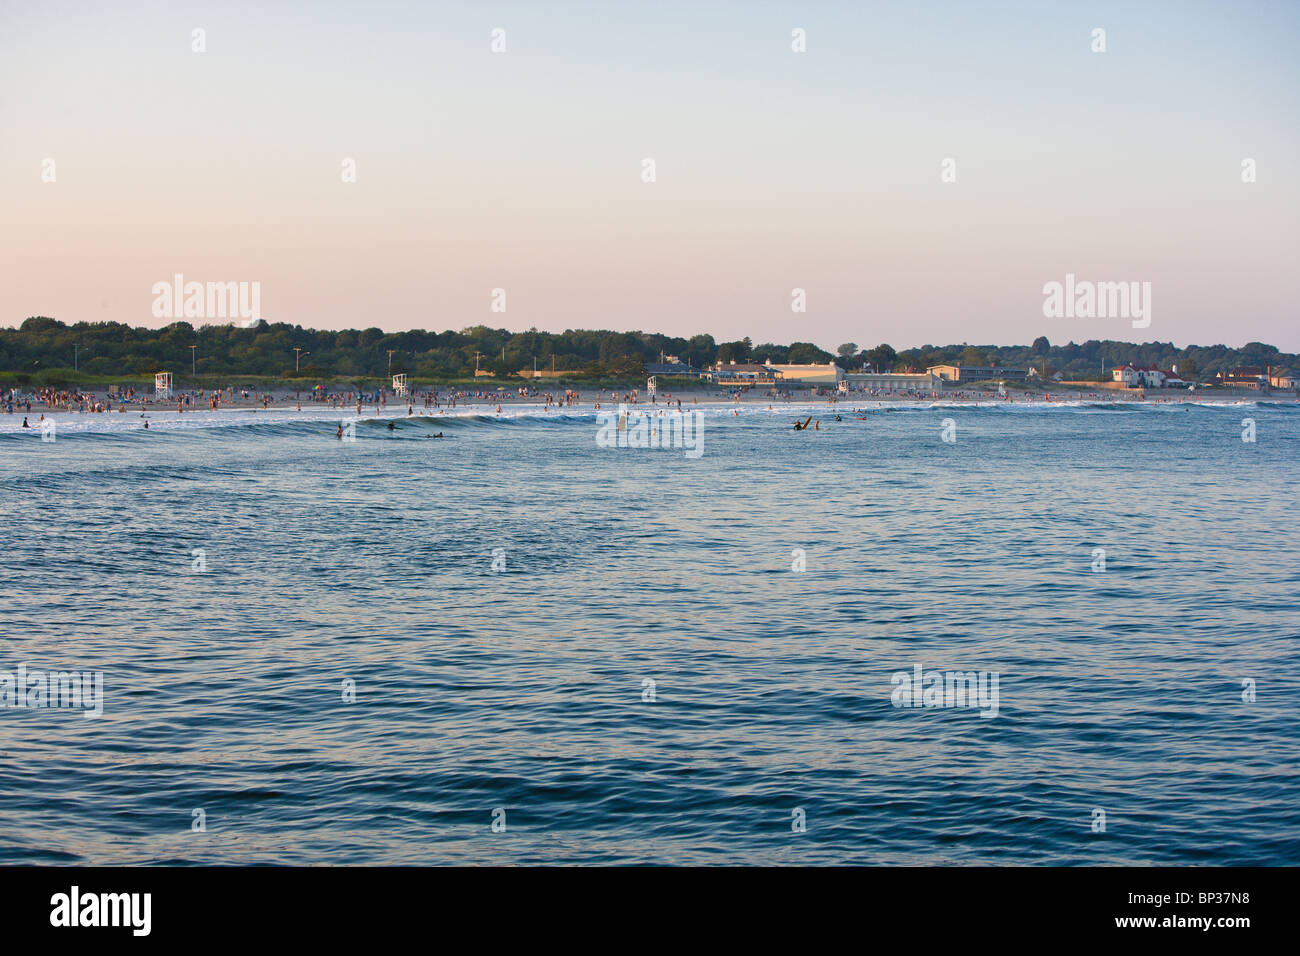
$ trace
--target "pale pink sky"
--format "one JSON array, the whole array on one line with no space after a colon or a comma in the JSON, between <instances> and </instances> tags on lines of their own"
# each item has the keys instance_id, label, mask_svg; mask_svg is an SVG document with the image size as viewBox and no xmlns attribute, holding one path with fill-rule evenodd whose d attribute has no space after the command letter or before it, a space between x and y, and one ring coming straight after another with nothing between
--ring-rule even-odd
<instances>
[{"instance_id":1,"label":"pale pink sky","mask_svg":"<svg viewBox=\"0 0 1300 956\"><path fill-rule=\"evenodd\" d=\"M0 323L14 325L30 314L153 325L151 286L179 272L194 281L259 281L264 318L324 328L619 328L766 341L911 345L1109 338L1237 345L1256 339L1299 351L1300 151L1296 127L1298 8L1290 4L1080 4L914 5L678 4L618 12L591 5L326 3L299 17L253 4L118 3L114 8L17 0L0 9ZM1083 279L1152 282L1152 326L1138 332L1122 319L1062 320L1042 316L1042 286L1071 272ZM791 288L807 289L808 313L790 312ZM790 51L792 28L807 29L808 52ZM1107 29L1107 52L1090 51L1092 28ZM489 51L492 28L506 29L507 52ZM507 289L507 313L489 311L495 287ZM940 163L955 158L957 182L940 182ZM656 160L657 182L641 182L642 158ZM1244 157L1257 161L1257 182L1240 181ZM191 51L193 28L206 29L206 53ZM357 182L342 182L341 162L356 159ZM55 182L42 182L44 160L54 159Z\"/></svg>"}]
</instances>

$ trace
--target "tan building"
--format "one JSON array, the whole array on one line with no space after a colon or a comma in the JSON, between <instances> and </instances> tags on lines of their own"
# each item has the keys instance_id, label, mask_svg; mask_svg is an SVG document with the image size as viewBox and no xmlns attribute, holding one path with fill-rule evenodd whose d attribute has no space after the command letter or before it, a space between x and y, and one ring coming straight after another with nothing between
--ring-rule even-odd
<instances>
[{"instance_id":1,"label":"tan building","mask_svg":"<svg viewBox=\"0 0 1300 956\"><path fill-rule=\"evenodd\" d=\"M781 382L833 387L846 376L844 371L832 362L824 364L774 364L769 362L765 365L776 374L776 378Z\"/></svg>"},{"instance_id":2,"label":"tan building","mask_svg":"<svg viewBox=\"0 0 1300 956\"><path fill-rule=\"evenodd\" d=\"M821 364L775 364L769 361L762 364L738 363L732 362L715 364L712 373L714 380L720 384L786 384L824 387L835 387L844 377L844 371L833 363Z\"/></svg>"}]
</instances>

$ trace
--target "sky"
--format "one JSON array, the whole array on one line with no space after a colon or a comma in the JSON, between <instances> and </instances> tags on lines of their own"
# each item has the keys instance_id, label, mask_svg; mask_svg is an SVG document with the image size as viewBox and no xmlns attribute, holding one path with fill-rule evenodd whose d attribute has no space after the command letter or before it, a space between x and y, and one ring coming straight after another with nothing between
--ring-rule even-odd
<instances>
[{"instance_id":1,"label":"sky","mask_svg":"<svg viewBox=\"0 0 1300 956\"><path fill-rule=\"evenodd\" d=\"M156 282L259 282L261 318L320 328L599 328L836 345L1013 344L1111 339L1239 346L1253 340L1300 352L1300 2L1007 2L749 3L235 2L0 0L0 324L14 326L30 315L161 327L154 310ZM1127 317L1045 317L1044 284L1076 280L1151 283L1150 326L1135 330ZM803 289L807 311L792 311L793 289Z\"/></svg>"}]
</instances>

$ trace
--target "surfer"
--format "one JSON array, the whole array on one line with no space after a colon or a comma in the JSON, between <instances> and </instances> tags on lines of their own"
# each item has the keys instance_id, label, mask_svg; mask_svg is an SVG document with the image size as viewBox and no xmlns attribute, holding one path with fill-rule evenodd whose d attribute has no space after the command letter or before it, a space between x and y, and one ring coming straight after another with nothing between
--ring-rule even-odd
<instances>
[{"instance_id":1,"label":"surfer","mask_svg":"<svg viewBox=\"0 0 1300 956\"><path fill-rule=\"evenodd\" d=\"M387 425L388 430L392 431L396 429L396 424L390 421Z\"/></svg>"},{"instance_id":2,"label":"surfer","mask_svg":"<svg viewBox=\"0 0 1300 956\"><path fill-rule=\"evenodd\" d=\"M812 416L810 416L803 422L796 421L794 424L794 430L797 431L805 430L812 421Z\"/></svg>"}]
</instances>

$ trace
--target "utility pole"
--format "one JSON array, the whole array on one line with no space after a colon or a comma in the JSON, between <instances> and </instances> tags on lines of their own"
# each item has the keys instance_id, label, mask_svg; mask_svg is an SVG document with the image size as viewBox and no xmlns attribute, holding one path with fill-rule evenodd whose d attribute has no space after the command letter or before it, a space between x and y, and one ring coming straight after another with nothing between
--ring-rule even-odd
<instances>
[{"instance_id":1,"label":"utility pole","mask_svg":"<svg viewBox=\"0 0 1300 956\"><path fill-rule=\"evenodd\" d=\"M192 376L196 378L196 353L197 345L192 344L190 347L192 354Z\"/></svg>"},{"instance_id":2,"label":"utility pole","mask_svg":"<svg viewBox=\"0 0 1300 956\"><path fill-rule=\"evenodd\" d=\"M79 345L78 343L74 343L74 371L78 370L78 353Z\"/></svg>"},{"instance_id":3,"label":"utility pole","mask_svg":"<svg viewBox=\"0 0 1300 956\"><path fill-rule=\"evenodd\" d=\"M293 347L293 351L295 352L295 373L299 370L300 353L304 350L300 347Z\"/></svg>"},{"instance_id":4,"label":"utility pole","mask_svg":"<svg viewBox=\"0 0 1300 956\"><path fill-rule=\"evenodd\" d=\"M392 349L387 350L388 366L388 371L391 375L391 355L397 350Z\"/></svg>"},{"instance_id":5,"label":"utility pole","mask_svg":"<svg viewBox=\"0 0 1300 956\"><path fill-rule=\"evenodd\" d=\"M475 372L477 376L479 369L479 360L482 353L476 350L475 355L476 361L476 365Z\"/></svg>"}]
</instances>

